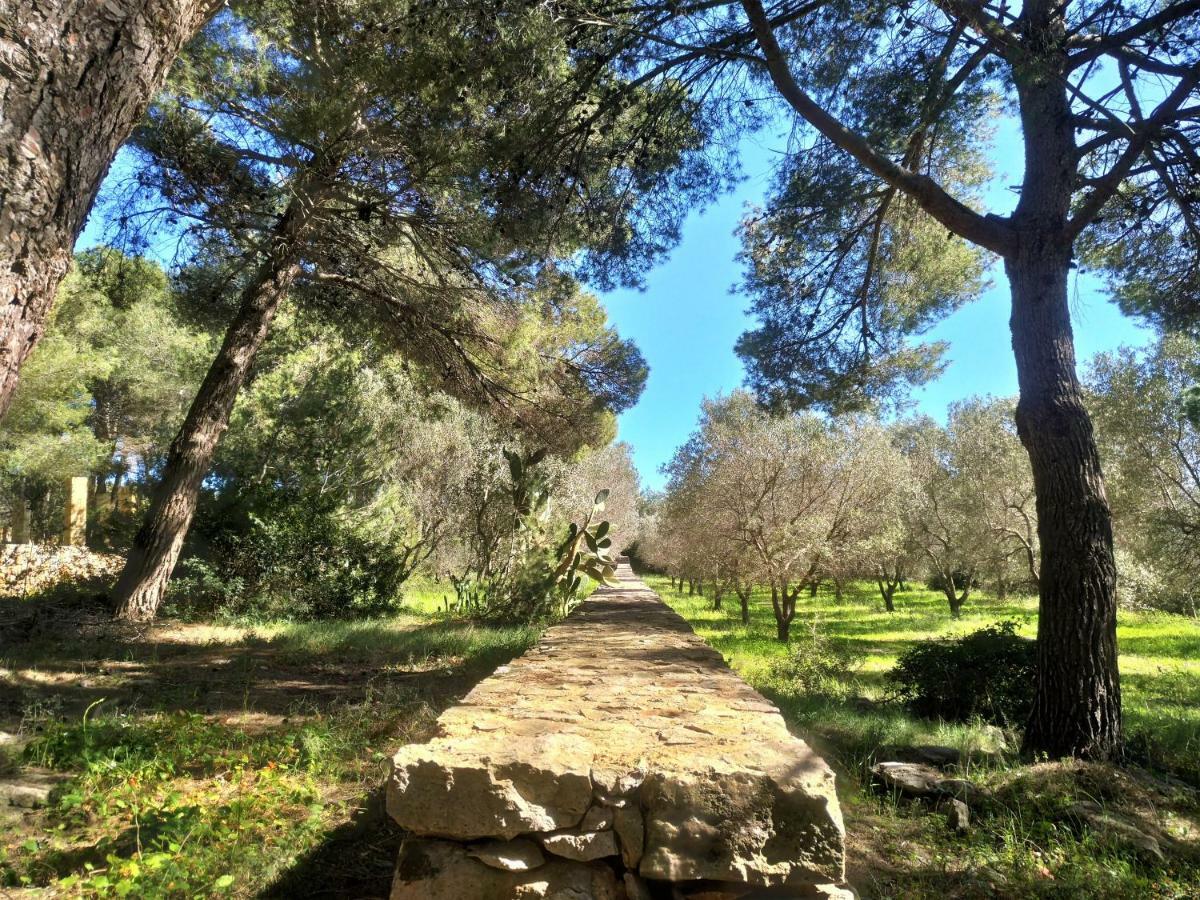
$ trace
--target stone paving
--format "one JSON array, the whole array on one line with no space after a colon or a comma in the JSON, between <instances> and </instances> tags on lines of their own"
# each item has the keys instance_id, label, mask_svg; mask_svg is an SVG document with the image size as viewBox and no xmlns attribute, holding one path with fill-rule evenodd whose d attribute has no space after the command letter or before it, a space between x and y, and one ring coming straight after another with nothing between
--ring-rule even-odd
<instances>
[{"instance_id":1,"label":"stone paving","mask_svg":"<svg viewBox=\"0 0 1200 900\"><path fill-rule=\"evenodd\" d=\"M488 677L439 719L439 736L425 744L404 747L394 758L387 803L390 815L412 835L401 850L392 899L490 900L510 897L617 898L760 896L762 887L775 886L769 896L838 895L844 867L843 827L831 770L804 742L789 733L777 709L730 670L724 659L622 564L617 573L621 586L600 588L565 621L548 629L536 647Z\"/></svg>"}]
</instances>

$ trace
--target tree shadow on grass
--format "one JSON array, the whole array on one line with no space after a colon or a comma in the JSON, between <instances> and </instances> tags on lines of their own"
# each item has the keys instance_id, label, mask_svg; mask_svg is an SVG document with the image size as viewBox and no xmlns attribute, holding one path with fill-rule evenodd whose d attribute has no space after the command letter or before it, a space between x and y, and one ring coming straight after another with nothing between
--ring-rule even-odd
<instances>
[{"instance_id":1,"label":"tree shadow on grass","mask_svg":"<svg viewBox=\"0 0 1200 900\"><path fill-rule=\"evenodd\" d=\"M300 857L272 883L257 894L258 900L288 900L292 898L355 898L359 900L385 900L390 894L393 870L405 832L391 820L384 810L384 789L380 787L360 798L355 814L346 822L327 833L321 842Z\"/></svg>"},{"instance_id":2,"label":"tree shadow on grass","mask_svg":"<svg viewBox=\"0 0 1200 900\"><path fill-rule=\"evenodd\" d=\"M401 687L433 695L456 694L464 685L526 649L537 635L531 628L484 628L462 620L427 621L406 616L349 622L282 623L265 630L165 622L141 629L114 627L94 602L72 605L53 604L37 609L38 600L0 601L0 623L18 622L0 633L0 730L16 731L33 708L69 721L102 699L108 712L115 708L145 712L189 711L215 717L271 720L360 701L374 690Z\"/></svg>"}]
</instances>

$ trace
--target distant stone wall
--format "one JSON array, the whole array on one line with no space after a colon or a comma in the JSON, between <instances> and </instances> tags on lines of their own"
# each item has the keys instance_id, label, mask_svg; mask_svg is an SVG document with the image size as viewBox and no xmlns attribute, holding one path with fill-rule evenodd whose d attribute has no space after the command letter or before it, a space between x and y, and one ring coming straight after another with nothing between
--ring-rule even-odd
<instances>
[{"instance_id":1,"label":"distant stone wall","mask_svg":"<svg viewBox=\"0 0 1200 900\"><path fill-rule=\"evenodd\" d=\"M537 646L484 681L439 719L439 736L428 743L404 747L394 758L387 799L389 814L410 833L399 855L392 900L500 900L507 897L631 900L659 897L746 898L772 885L771 897L843 895L844 833L831 769L802 741L791 735L777 709L732 672L721 657L623 565L620 588L601 588L564 622L549 629Z\"/></svg>"},{"instance_id":2,"label":"distant stone wall","mask_svg":"<svg viewBox=\"0 0 1200 900\"><path fill-rule=\"evenodd\" d=\"M38 593L61 583L106 583L118 575L125 559L119 555L98 553L79 546L28 544L0 545L0 596L24 596Z\"/></svg>"}]
</instances>

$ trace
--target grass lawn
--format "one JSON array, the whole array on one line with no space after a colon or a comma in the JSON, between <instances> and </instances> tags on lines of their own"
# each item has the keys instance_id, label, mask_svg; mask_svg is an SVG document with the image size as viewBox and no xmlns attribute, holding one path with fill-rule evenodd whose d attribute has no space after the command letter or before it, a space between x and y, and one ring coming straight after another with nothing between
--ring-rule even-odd
<instances>
[{"instance_id":1,"label":"grass lawn","mask_svg":"<svg viewBox=\"0 0 1200 900\"><path fill-rule=\"evenodd\" d=\"M1023 635L1036 633L1036 600L974 596L956 621L941 594L919 588L896 595L896 613L887 614L878 595L865 584L848 588L840 602L827 590L800 600L792 634L802 646L804 632L815 628L861 654L861 665L846 674L841 690L818 696L802 693L772 674L772 663L789 652L774 637L775 627L768 593L755 592L749 626L742 625L736 597L726 598L723 610L714 610L710 599L674 591L666 578L650 576L645 580L751 683L774 700L795 729L818 748L838 771L848 831L851 882L870 897L978 896L1137 897L1200 897L1200 794L1183 785L1146 777L1143 770L1064 763L1021 764L1014 752L1019 736L980 723L957 724L917 719L889 700L885 674L904 650L923 639L972 631L1000 620L1019 620ZM1200 778L1200 621L1166 614L1121 612L1119 627L1126 727L1134 754L1153 769L1172 771L1197 785ZM941 818L920 807L879 797L869 788L869 768L892 748L924 743L956 746L968 757L967 774L992 790L994 798L965 839L950 837ZM1078 800L1096 800L1136 821L1144 817L1165 836L1167 861L1159 866L1063 822L1064 809Z\"/></svg>"},{"instance_id":2,"label":"grass lawn","mask_svg":"<svg viewBox=\"0 0 1200 900\"><path fill-rule=\"evenodd\" d=\"M0 896L28 888L35 896L142 897L275 896L387 896L399 838L382 811L380 790L390 756L402 743L427 739L436 715L499 664L522 652L536 639L537 628L481 626L444 615L442 588L421 584L407 594L405 611L393 617L360 622L221 624L160 623L143 632L113 632L83 621L68 625L38 617L0 636L0 730L30 741L20 753L0 746L0 778L38 774L61 781L44 810L0 809ZM0 621L11 620L17 601L0 606Z\"/></svg>"}]
</instances>

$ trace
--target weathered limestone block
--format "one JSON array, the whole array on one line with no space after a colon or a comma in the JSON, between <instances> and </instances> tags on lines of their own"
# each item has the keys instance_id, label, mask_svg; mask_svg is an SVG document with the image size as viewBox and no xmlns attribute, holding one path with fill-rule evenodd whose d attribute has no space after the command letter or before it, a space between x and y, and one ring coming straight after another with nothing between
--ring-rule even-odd
<instances>
[{"instance_id":1,"label":"weathered limestone block","mask_svg":"<svg viewBox=\"0 0 1200 900\"><path fill-rule=\"evenodd\" d=\"M645 823L641 810L636 807L627 805L614 810L614 829L617 836L623 862L628 869L636 870L644 853L645 833Z\"/></svg>"},{"instance_id":2,"label":"weathered limestone block","mask_svg":"<svg viewBox=\"0 0 1200 900\"><path fill-rule=\"evenodd\" d=\"M467 841L534 836L553 854L574 853L579 860L605 857L591 867L619 867L653 881L698 881L804 889L843 881L843 827L831 770L805 743L789 733L779 711L729 669L722 658L623 566L621 587L600 589L564 622L549 629L535 648L498 670L439 718L439 736L427 744L405 747L394 757L387 810L402 827L419 836Z\"/></svg>"},{"instance_id":3,"label":"weathered limestone block","mask_svg":"<svg viewBox=\"0 0 1200 900\"><path fill-rule=\"evenodd\" d=\"M612 808L604 806L593 806L586 813L579 829L586 832L595 832L612 829L614 822L614 813Z\"/></svg>"},{"instance_id":4,"label":"weathered limestone block","mask_svg":"<svg viewBox=\"0 0 1200 900\"><path fill-rule=\"evenodd\" d=\"M481 733L481 741L459 751L454 741L434 741L397 754L388 793L388 811L399 824L417 834L463 839L487 837L512 838L522 834L548 832L578 825L592 801L592 787L587 766L572 765L569 754L553 749L554 735L541 742L546 759L543 764L529 765L514 758L509 739L497 733ZM491 738L497 746L486 746Z\"/></svg>"},{"instance_id":5,"label":"weathered limestone block","mask_svg":"<svg viewBox=\"0 0 1200 900\"><path fill-rule=\"evenodd\" d=\"M591 861L619 854L615 836L612 831L602 831L592 832L571 830L544 836L541 840L544 848L554 855L578 861Z\"/></svg>"},{"instance_id":6,"label":"weathered limestone block","mask_svg":"<svg viewBox=\"0 0 1200 900\"><path fill-rule=\"evenodd\" d=\"M526 871L508 871L490 867L470 855L468 848L457 843L409 838L401 847L390 900L544 900L620 900L617 878L611 868L563 860L553 860L535 869Z\"/></svg>"},{"instance_id":7,"label":"weathered limestone block","mask_svg":"<svg viewBox=\"0 0 1200 900\"><path fill-rule=\"evenodd\" d=\"M646 878L674 881L705 879L740 881L752 884L802 884L841 880L843 833L837 801L825 779L825 764L810 753L802 757L787 756L788 746L765 744L761 747L761 770L650 774L641 794L646 820L645 850L637 871Z\"/></svg>"},{"instance_id":8,"label":"weathered limestone block","mask_svg":"<svg viewBox=\"0 0 1200 900\"><path fill-rule=\"evenodd\" d=\"M532 840L520 838L507 841L489 841L482 844L473 845L468 848L468 855L493 868L516 872L532 870L544 864L546 859L540 846Z\"/></svg>"}]
</instances>

